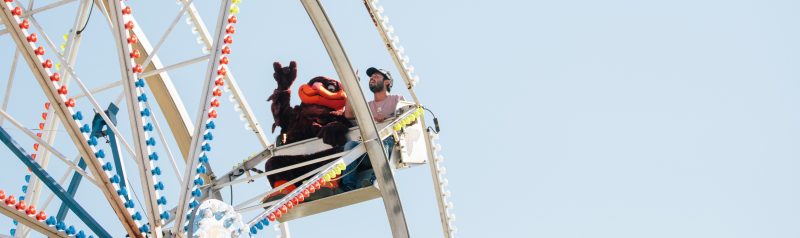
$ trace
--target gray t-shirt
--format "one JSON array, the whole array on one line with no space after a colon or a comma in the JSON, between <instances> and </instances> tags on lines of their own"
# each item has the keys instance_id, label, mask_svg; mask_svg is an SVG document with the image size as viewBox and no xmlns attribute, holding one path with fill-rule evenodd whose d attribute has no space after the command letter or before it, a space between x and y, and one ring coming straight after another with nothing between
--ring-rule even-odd
<instances>
[{"instance_id":1,"label":"gray t-shirt","mask_svg":"<svg viewBox=\"0 0 800 238\"><path fill-rule=\"evenodd\" d=\"M403 96L399 95L388 95L387 98L379 102L373 101L375 100L369 102L369 107L371 111L374 116L380 116L383 118L393 117L395 113L398 104L400 100L404 100Z\"/></svg>"}]
</instances>

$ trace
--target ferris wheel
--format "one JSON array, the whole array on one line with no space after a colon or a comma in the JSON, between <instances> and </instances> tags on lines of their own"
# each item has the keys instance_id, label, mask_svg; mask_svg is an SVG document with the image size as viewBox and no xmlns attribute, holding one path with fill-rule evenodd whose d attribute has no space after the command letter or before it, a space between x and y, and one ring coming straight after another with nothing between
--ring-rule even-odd
<instances>
[{"instance_id":1,"label":"ferris wheel","mask_svg":"<svg viewBox=\"0 0 800 238\"><path fill-rule=\"evenodd\" d=\"M438 121L434 117L435 126L427 127L424 106L413 90L419 80L395 33L377 0L364 0L364 6L413 100L397 104L397 116L379 123L374 121L354 70L320 0L300 0L331 60L348 98L348 105L355 115L355 126L345 133L348 139L360 142L355 148L276 170L258 170L274 156L315 153L330 148L322 139L313 138L286 144L271 142L243 92L228 65L236 64L234 36L247 28L237 28L241 0L221 0L212 29L207 28L192 0L178 0L174 15L165 18L168 23L165 32L151 32L139 25L135 17L146 16L147 9L135 9L131 0L60 0L34 5L34 1L4 0L0 5L0 40L8 37L13 44L0 46L12 52L8 66L0 66L0 76L8 76L0 110L0 138L14 158L5 165L27 168L28 172L21 178L3 176L0 193L0 213L14 220L13 228L5 234L17 237L39 236L56 237L226 237L253 236L270 226L279 228L284 237L289 237L289 221L374 199L382 199L393 237L410 237L394 174L396 170L429 167L444 238L455 236L454 218L438 143ZM106 77L120 80L91 80L76 69L84 31L92 12L107 21L116 51L114 57L98 59L85 55L81 58L119 63L117 73ZM270 175L312 164L324 164L284 184L266 190L262 181L249 186L265 191L242 202L225 201L219 190L266 178ZM366 153L376 178L372 184L350 191L324 195L315 194L323 186L341 178L346 168ZM190 28L204 54L200 56L173 56L184 60L165 66L159 56L169 35L177 28ZM211 171L211 164L223 162L213 146L216 140L256 140L261 147L226 171ZM217 127L221 117L231 116L218 112L227 106L237 110L252 138L225 138ZM202 86L199 92L189 87L177 88L169 75L180 68L206 63L196 82ZM56 9L74 12L75 19L60 22L64 32L56 32L36 19ZM95 218L99 211L110 211L124 230L124 234L112 234ZM45 96L37 100L38 90L20 91L18 75L26 69ZM179 94L196 93L200 95L197 115L190 116ZM93 204L75 196L81 186L87 187L108 204ZM383 139L394 138L393 153L384 153ZM289 184L301 184L279 197L264 199L289 188ZM36 121L24 121L17 118L31 118L30 110L36 110ZM107 95L108 91L122 88L120 95ZM65 219L70 212L78 219ZM27 110L13 110L10 104ZM223 104L226 95L232 103ZM126 167L126 161L135 165Z\"/></svg>"}]
</instances>

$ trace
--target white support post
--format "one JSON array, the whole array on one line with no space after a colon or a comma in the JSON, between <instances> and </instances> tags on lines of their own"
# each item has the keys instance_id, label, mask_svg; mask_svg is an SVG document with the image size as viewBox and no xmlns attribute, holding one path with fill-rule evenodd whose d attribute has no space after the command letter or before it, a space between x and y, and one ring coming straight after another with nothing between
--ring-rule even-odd
<instances>
[{"instance_id":1,"label":"white support post","mask_svg":"<svg viewBox=\"0 0 800 238\"><path fill-rule=\"evenodd\" d=\"M26 18L38 13L58 7L74 1L76 0L63 0L61 1L52 3L36 9L28 8L26 12L21 16L24 18ZM8 29L0 29L0 36L9 33ZM34 2L30 0L29 5L29 6L33 6L30 3ZM1 20L0 23L4 23Z\"/></svg>"},{"instance_id":2,"label":"white support post","mask_svg":"<svg viewBox=\"0 0 800 238\"><path fill-rule=\"evenodd\" d=\"M152 70L153 71L148 71L141 74L140 77L145 78L162 73L182 67L201 62L208 60L209 56L210 55L204 55L198 57L181 62L161 68Z\"/></svg>"},{"instance_id":3,"label":"white support post","mask_svg":"<svg viewBox=\"0 0 800 238\"><path fill-rule=\"evenodd\" d=\"M147 144L149 139L147 134L144 129L144 112L143 103L137 98L140 97L136 84L137 79L132 54L132 48L127 39L136 35L130 33L126 23L133 21L126 20L121 1L116 0L109 3L108 7L111 17L115 23L114 34L118 51L118 56L125 95L131 129L133 136L134 145L136 149L135 158L138 161L140 180L145 201L145 207L150 229L150 235L157 238L162 236L162 224L160 204L158 203L159 195L155 188L156 180L156 175L152 172L154 168L152 161L149 158L152 152Z\"/></svg>"},{"instance_id":4,"label":"white support post","mask_svg":"<svg viewBox=\"0 0 800 238\"><path fill-rule=\"evenodd\" d=\"M2 110L6 110L7 109L8 101L10 97L11 90L13 86L13 81L15 77L15 73L19 56L20 54L19 50L15 50L11 65L9 72L8 80L7 84L3 98L2 105ZM0 117L0 125L1 127L5 119L1 118Z\"/></svg>"},{"instance_id":5,"label":"white support post","mask_svg":"<svg viewBox=\"0 0 800 238\"><path fill-rule=\"evenodd\" d=\"M206 153L200 150L206 142L203 135L210 129L206 129L207 123L211 121L209 115L211 98L215 97L212 92L220 90L220 86L215 85L215 81L218 77L218 68L221 70L227 70L227 66L220 67L219 57L223 54L222 50L224 45L223 38L227 35L224 30L228 23L229 10L232 4L231 0L223 0L220 7L216 26L217 31L207 70L206 79L202 96L201 96L195 128L187 159L187 165L184 172L184 183L179 191L180 196L178 201L173 233L180 237L184 237L184 228L188 211L188 204L192 201L196 201L192 193L193 188L198 186L189 181L194 181L198 175L198 167L207 167L199 162L200 153ZM211 168L203 168L208 171Z\"/></svg>"},{"instance_id":6,"label":"white support post","mask_svg":"<svg viewBox=\"0 0 800 238\"><path fill-rule=\"evenodd\" d=\"M48 117L45 121L44 131L42 133L45 140L50 144L54 143L60 122L57 117ZM80 36L76 36L73 30L68 38L68 43L69 47L65 53L69 64L74 64L77 55L77 51L80 41ZM38 204L38 202L43 184L36 177L32 177L29 187L32 188L26 196L26 199L29 204ZM74 21L73 29L75 29L86 20L88 12L92 8L88 0L82 0L79 7L77 16ZM39 162L43 168L47 168L51 151L36 151L37 158L41 158ZM60 1L38 9L41 11L48 10L72 1ZM65 84L69 84L71 77L65 75L62 79ZM27 235L28 231L23 228L18 230L19 234ZM47 109L48 116L52 114L53 109ZM32 18L35 13L32 11L27 14ZM40 29L41 34L45 36L44 30Z\"/></svg>"},{"instance_id":7,"label":"white support post","mask_svg":"<svg viewBox=\"0 0 800 238\"><path fill-rule=\"evenodd\" d=\"M115 88L122 85L123 84L123 80L119 80L111 83L94 88L89 90L91 94L95 94L103 91ZM85 93L80 93L73 96L77 99L88 96L90 94Z\"/></svg>"},{"instance_id":8,"label":"white support post","mask_svg":"<svg viewBox=\"0 0 800 238\"><path fill-rule=\"evenodd\" d=\"M409 237L408 229L401 202L388 160L385 153L384 147L363 93L360 88L355 74L343 47L336 33L321 4L318 0L300 0L316 28L319 35L344 86L344 90L348 95L348 105L355 115L371 163L375 173L389 223L394 237Z\"/></svg>"},{"instance_id":9,"label":"white support post","mask_svg":"<svg viewBox=\"0 0 800 238\"><path fill-rule=\"evenodd\" d=\"M22 15L25 17L28 17L42 12L56 8L75 1L76 0L62 0L60 1L51 3L47 5L34 9L31 10Z\"/></svg>"}]
</instances>

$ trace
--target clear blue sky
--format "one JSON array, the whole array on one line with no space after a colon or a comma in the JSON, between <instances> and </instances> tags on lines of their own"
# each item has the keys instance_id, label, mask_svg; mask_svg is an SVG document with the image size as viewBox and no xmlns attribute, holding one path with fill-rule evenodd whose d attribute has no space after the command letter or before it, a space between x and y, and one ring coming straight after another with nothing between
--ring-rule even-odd
<instances>
[{"instance_id":1,"label":"clear blue sky","mask_svg":"<svg viewBox=\"0 0 800 238\"><path fill-rule=\"evenodd\" d=\"M442 125L441 141L460 237L800 237L800 148L800 67L799 1L680 1L658 2L624 1L385 1L381 2L421 79L416 91L424 104L435 111ZM265 130L273 123L265 99L275 86L270 63L297 60L300 65L298 83L318 75L337 76L317 34L299 2L243 0L230 65ZM354 66L362 73L372 65L396 72L360 1L325 1L327 10ZM391 236L380 199L289 223L294 237L384 237ZM436 237L441 234L428 167L421 167L397 172L399 190L413 237ZM77 70L91 88L119 79L113 38L97 10L86 31ZM229 102L224 100L211 163L219 173L260 149L256 139L244 130ZM29 127L36 126L44 97L25 66L21 65L8 111ZM155 43L180 8L171 1L139 1L128 1L151 42ZM161 60L170 65L202 54L188 27L181 22L162 50ZM195 118L205 64L199 64L171 73L191 117ZM78 197L114 235L123 231L94 187L83 186ZM71 26L77 4L42 14L40 18L50 36L59 36ZM9 160L0 170L4 178L0 188L18 193L23 181L22 164L5 150L0 150ZM7 35L0 38L0 85L4 90L14 44ZM214 25L218 1L196 1L207 25ZM234 187L236 203L258 193L264 181ZM177 199L173 174L165 174L170 207ZM77 154L62 130L56 146L69 155ZM97 96L103 105L120 93L119 88ZM0 233L7 234L11 221L0 217ZM54 161L53 177L60 177L64 165ZM32 141L17 133L15 138L28 149ZM82 99L78 107L89 111L88 102ZM84 226L71 216L72 225ZM38 7L52 1L35 1Z\"/></svg>"}]
</instances>

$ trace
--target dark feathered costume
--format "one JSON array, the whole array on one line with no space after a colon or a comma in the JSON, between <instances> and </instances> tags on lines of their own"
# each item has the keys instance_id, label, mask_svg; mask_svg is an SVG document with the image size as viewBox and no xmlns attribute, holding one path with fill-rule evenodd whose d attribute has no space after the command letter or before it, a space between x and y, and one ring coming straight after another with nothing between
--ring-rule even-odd
<instances>
[{"instance_id":1,"label":"dark feathered costume","mask_svg":"<svg viewBox=\"0 0 800 238\"><path fill-rule=\"evenodd\" d=\"M321 76L313 78L306 84L301 85L298 91L302 103L294 107L290 106L290 88L297 75L297 64L293 60L288 67L282 67L278 61L273 64L275 72L274 77L278 85L269 99L272 103L271 107L275 123L272 127L273 133L276 127L281 128L277 144L287 144L315 137L322 138L324 143L331 145L333 148L309 155L299 155L277 156L270 158L265 165L266 172L311 160L342 151L342 147L346 141L346 134L352 123L343 116L346 97L340 83L336 80ZM328 160L268 176L271 186L275 187L328 163ZM294 185L300 185L299 181ZM289 190L294 188L289 186Z\"/></svg>"}]
</instances>

